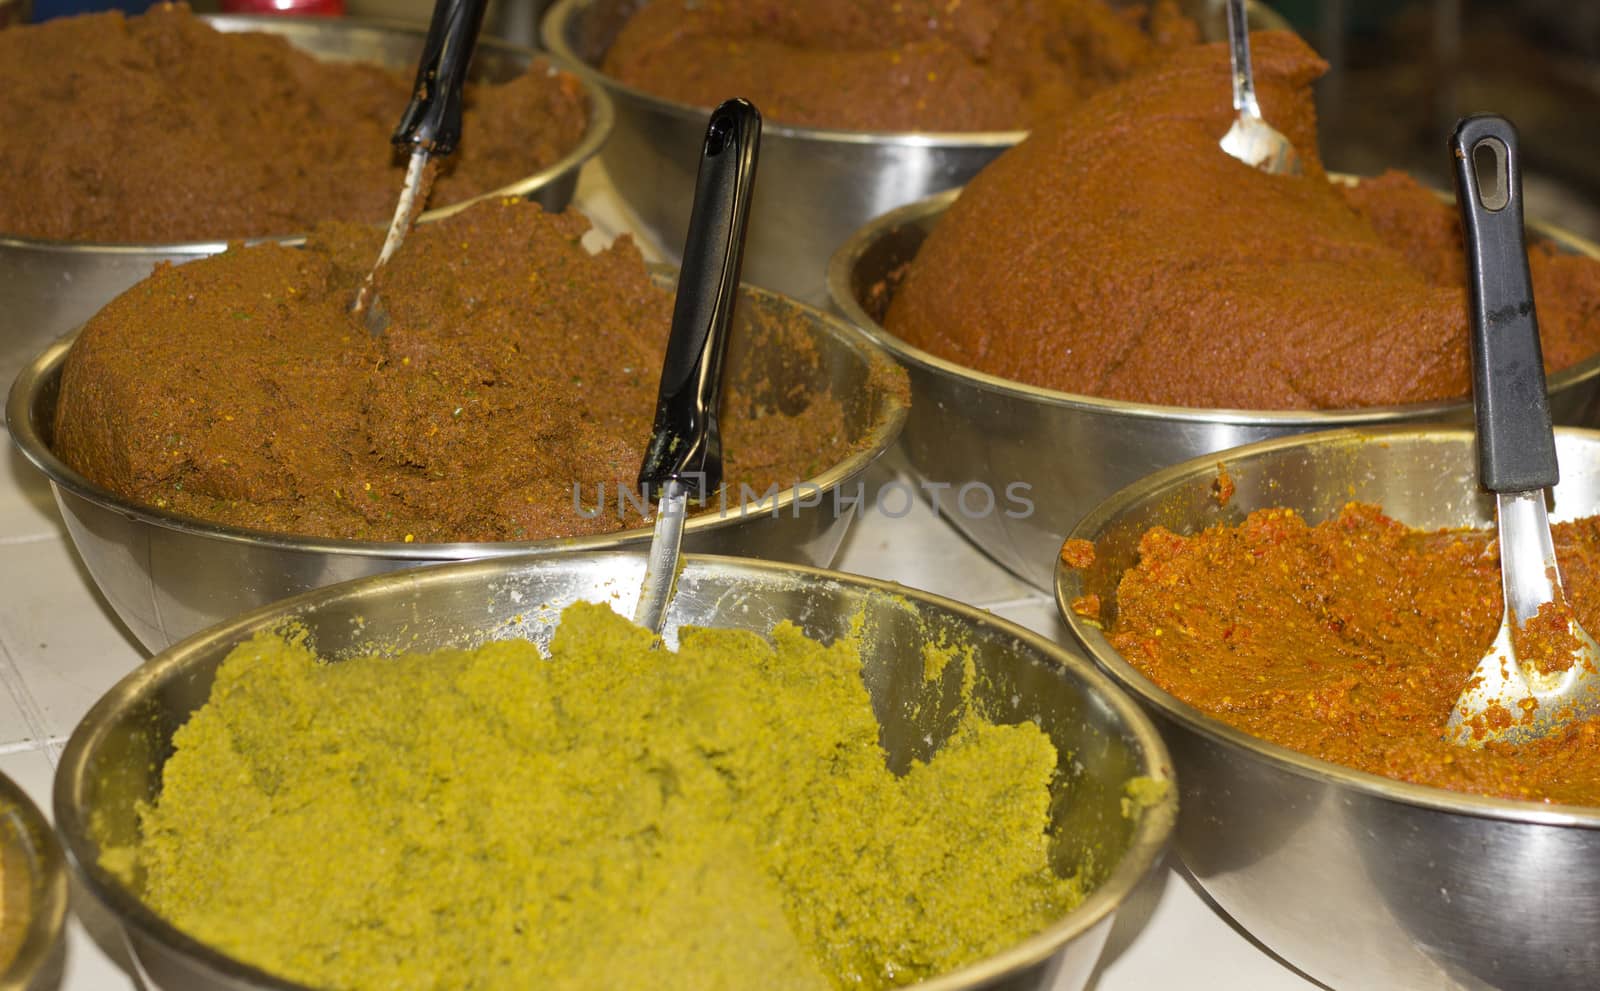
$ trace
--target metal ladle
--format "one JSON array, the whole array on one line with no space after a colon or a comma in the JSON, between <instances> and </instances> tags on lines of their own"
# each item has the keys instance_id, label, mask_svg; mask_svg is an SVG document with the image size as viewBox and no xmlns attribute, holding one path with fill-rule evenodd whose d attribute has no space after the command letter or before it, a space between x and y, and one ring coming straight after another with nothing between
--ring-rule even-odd
<instances>
[{"instance_id":1,"label":"metal ladle","mask_svg":"<svg viewBox=\"0 0 1600 991\"><path fill-rule=\"evenodd\" d=\"M637 481L647 501L659 500L651 546L634 621L659 635L675 583L688 497L704 499L721 487L722 469L718 407L730 318L738 287L761 128L761 115L750 102L733 98L712 112L703 144L651 438Z\"/></svg>"},{"instance_id":2,"label":"metal ladle","mask_svg":"<svg viewBox=\"0 0 1600 991\"><path fill-rule=\"evenodd\" d=\"M1600 711L1600 647L1578 623L1564 594L1546 510L1546 490L1556 484L1559 475L1523 229L1521 184L1515 128L1501 117L1478 115L1461 120L1450 142L1467 255L1479 479L1484 487L1496 493L1504 609L1496 640L1477 666L1449 718L1446 737L1472 747L1489 741L1520 742L1539 738ZM1517 656L1517 633L1543 609L1561 609L1571 643L1560 647L1572 657L1569 668L1544 673ZM1492 173L1485 178L1477 165L1480 154L1493 157Z\"/></svg>"},{"instance_id":3,"label":"metal ladle","mask_svg":"<svg viewBox=\"0 0 1600 991\"><path fill-rule=\"evenodd\" d=\"M1256 97L1251 64L1248 26L1244 0L1227 0L1227 15L1233 89L1233 104L1238 115L1219 143L1226 153L1250 166L1275 174L1297 175L1302 172L1300 157L1289 139L1266 122L1261 113Z\"/></svg>"},{"instance_id":4,"label":"metal ladle","mask_svg":"<svg viewBox=\"0 0 1600 991\"><path fill-rule=\"evenodd\" d=\"M452 153L462 131L462 103L465 80L488 0L437 0L421 55L410 101L391 139L393 146L410 152L403 188L378 258L359 289L351 311L362 316L370 334L379 335L387 328L387 315L376 292L376 274L396 252L425 205L432 180L431 162Z\"/></svg>"}]
</instances>

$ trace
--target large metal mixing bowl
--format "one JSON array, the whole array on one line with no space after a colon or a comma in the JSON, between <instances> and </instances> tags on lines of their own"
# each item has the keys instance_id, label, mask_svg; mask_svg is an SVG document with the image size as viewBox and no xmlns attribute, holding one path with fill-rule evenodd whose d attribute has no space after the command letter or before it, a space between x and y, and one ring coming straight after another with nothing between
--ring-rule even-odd
<instances>
[{"instance_id":1,"label":"large metal mixing bowl","mask_svg":"<svg viewBox=\"0 0 1600 991\"><path fill-rule=\"evenodd\" d=\"M665 623L670 639L680 625L731 627L766 633L782 619L794 620L809 637L831 642L859 631L864 672L890 768L901 771L938 750L953 728L960 694L925 676L924 647L970 649L977 676L971 683L974 702L996 723L1034 721L1051 737L1061 756L1052 790L1052 861L1063 872L1088 863L1096 889L1081 906L1042 931L985 960L918 985L922 990L1082 988L1095 964L1119 902L1157 863L1177 815L1175 789L1131 816L1125 812L1126 782L1138 775L1171 784L1169 759L1149 719L1085 660L1021 628L961 603L890 584L831 572L732 558L688 557ZM86 714L63 754L55 786L56 818L71 861L93 892L121 919L149 984L168 991L298 988L229 959L174 930L143 905L137 892L100 865L101 849L137 842L137 804L156 799L173 733L207 697L217 665L234 645L291 617L303 624L326 657L377 646L421 650L521 635L546 644L560 608L578 599L605 602L630 615L645 567L643 554L605 553L479 561L369 578L303 595L211 629L162 653L119 682Z\"/></svg>"},{"instance_id":2,"label":"large metal mixing bowl","mask_svg":"<svg viewBox=\"0 0 1600 991\"><path fill-rule=\"evenodd\" d=\"M6 326L0 330L0 383L8 382L44 345L75 328L115 296L149 275L157 262L181 263L226 250L228 239L162 244L106 244L11 237L0 232L0 311L6 314ZM270 15L212 15L203 19L222 32L258 31L285 36L292 45L327 61L366 61L413 71L425 36L425 26L334 18L293 18ZM582 79L589 106L589 117L582 141L561 160L513 184L475 198L518 196L536 200L548 210L563 210L572 198L581 166L598 152L613 128L614 111L607 93L562 59L485 38L475 50L471 78L501 82L519 75L535 59L542 58ZM421 214L422 222L448 216L473 202L465 201ZM300 236L273 239L295 244ZM247 239L251 232L238 232L232 239Z\"/></svg>"},{"instance_id":3,"label":"large metal mixing bowl","mask_svg":"<svg viewBox=\"0 0 1600 991\"><path fill-rule=\"evenodd\" d=\"M59 961L68 896L67 879L60 846L48 822L17 784L0 774L0 991L45 991L51 980L51 968Z\"/></svg>"},{"instance_id":4,"label":"large metal mixing bowl","mask_svg":"<svg viewBox=\"0 0 1600 991\"><path fill-rule=\"evenodd\" d=\"M990 161L1025 137L1026 131L978 132L869 132L793 126L767 120L762 133L761 176L756 187L742 276L747 280L817 305L827 301L826 265L833 250L865 222L901 205L965 183ZM641 0L558 0L546 14L540 30L545 47L580 66L613 97L617 114L616 133L600 154L609 178L653 241L676 257L685 237L697 157L709 108L699 108L647 94L598 71L607 49ZM1284 28L1287 23L1270 11L1251 2L1250 21L1257 28ZM1211 28L1214 17L1204 19L1210 37L1226 37Z\"/></svg>"},{"instance_id":5,"label":"large metal mixing bowl","mask_svg":"<svg viewBox=\"0 0 1600 991\"><path fill-rule=\"evenodd\" d=\"M15 444L49 478L69 534L88 571L119 617L152 652L225 618L308 589L394 569L451 560L533 552L647 546L652 530L640 528L587 537L526 542L428 544L319 539L272 534L197 521L133 502L92 483L57 458L51 444L60 371L71 343L67 338L48 348L17 378L7 402L6 421ZM779 410L792 403L794 390L831 395L843 407L846 438L858 451L798 485L761 500L731 495L724 505L687 521L684 548L822 565L829 564L851 521L865 506L855 503L861 474L896 438L907 416L905 377L889 356L862 333L829 316L772 293L746 286L736 309L726 367L727 381L748 383L753 398ZM574 512L594 513L594 494L574 494ZM657 273L657 284L668 285L668 276Z\"/></svg>"},{"instance_id":6,"label":"large metal mixing bowl","mask_svg":"<svg viewBox=\"0 0 1600 991\"><path fill-rule=\"evenodd\" d=\"M1100 595L1102 623L1116 621L1118 577L1136 561L1139 535L1155 524L1186 534L1270 506L1290 506L1315 523L1351 500L1376 503L1406 524L1427 528L1493 525L1494 498L1478 491L1473 433L1466 429L1393 428L1367 431L1340 430L1254 444L1221 455L1237 489L1224 507L1215 497L1216 457L1197 458L1126 487L1092 511L1071 533L1096 544L1095 563L1084 573L1063 566L1057 573L1057 598L1069 627L1098 664L1153 711L1175 758L1183 795L1177 846L1187 866L1218 904L1261 941L1305 972L1335 988L1591 989L1600 965L1600 809L1485 798L1390 780L1305 756L1234 730L1162 690L1121 657L1098 626L1069 609L1080 594ZM1558 429L1561 482L1555 489L1553 519L1568 519L1600 512L1600 431Z\"/></svg>"},{"instance_id":7,"label":"large metal mixing bowl","mask_svg":"<svg viewBox=\"0 0 1600 991\"><path fill-rule=\"evenodd\" d=\"M1117 401L1035 387L969 369L914 347L885 330L880 321L899 276L959 191L953 190L894 211L866 226L840 248L830 264L829 287L835 308L889 349L910 373L914 403L902 440L908 461L925 486L942 486L939 509L982 550L1028 583L1047 591L1052 585L1055 553L1068 529L1101 500L1152 471L1203 454L1284 435L1340 427L1443 420L1469 422L1472 410L1466 400L1344 410L1283 412L1186 408ZM1599 355L1549 377L1550 403L1557 423L1587 424L1600 409L1600 359ZM1600 248L1564 232L1532 223L1529 227L1574 251L1600 258ZM963 488L980 495L957 502ZM1014 498L1006 497L1010 486L1021 486Z\"/></svg>"}]
</instances>

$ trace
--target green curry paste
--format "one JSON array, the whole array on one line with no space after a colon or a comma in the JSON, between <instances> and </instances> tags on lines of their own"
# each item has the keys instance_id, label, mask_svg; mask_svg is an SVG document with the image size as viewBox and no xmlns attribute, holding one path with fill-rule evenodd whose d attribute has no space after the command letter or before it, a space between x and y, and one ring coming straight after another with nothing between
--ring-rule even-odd
<instances>
[{"instance_id":1,"label":"green curry paste","mask_svg":"<svg viewBox=\"0 0 1600 991\"><path fill-rule=\"evenodd\" d=\"M651 636L602 606L578 603L565 612L546 659L527 641L503 641L465 650L322 663L302 637L260 636L236 649L219 669L210 701L178 732L158 805L142 810L144 839L136 855L150 905L181 929L222 951L299 982L326 988L881 988L914 982L987 956L1053 922L1083 898L1078 881L1056 877L1048 863L1049 786L1058 755L1036 725L994 726L971 712L937 757L899 777L887 770L854 642L822 646L783 623L769 637L728 629L683 630L679 652L651 649Z\"/></svg>"}]
</instances>

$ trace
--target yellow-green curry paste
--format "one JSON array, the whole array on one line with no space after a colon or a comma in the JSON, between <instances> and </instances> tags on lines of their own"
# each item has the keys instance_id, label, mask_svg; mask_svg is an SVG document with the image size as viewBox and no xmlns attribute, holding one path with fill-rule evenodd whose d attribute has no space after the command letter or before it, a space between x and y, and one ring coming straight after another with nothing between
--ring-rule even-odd
<instances>
[{"instance_id":1,"label":"yellow-green curry paste","mask_svg":"<svg viewBox=\"0 0 1600 991\"><path fill-rule=\"evenodd\" d=\"M683 630L680 651L651 650L651 636L600 605L576 604L565 612L546 661L531 643L506 640L467 650L323 663L302 639L262 635L236 649L220 667L210 700L178 733L158 804L142 811L145 840L136 852L151 905L182 930L234 956L308 985L332 988L876 988L910 983L990 955L1058 918L1083 898L1078 881L1055 876L1048 863L1049 786L1058 755L1036 725L994 726L971 712L935 759L898 777L887 770L856 647L846 639L824 647L784 623L767 638L734 629Z\"/></svg>"}]
</instances>

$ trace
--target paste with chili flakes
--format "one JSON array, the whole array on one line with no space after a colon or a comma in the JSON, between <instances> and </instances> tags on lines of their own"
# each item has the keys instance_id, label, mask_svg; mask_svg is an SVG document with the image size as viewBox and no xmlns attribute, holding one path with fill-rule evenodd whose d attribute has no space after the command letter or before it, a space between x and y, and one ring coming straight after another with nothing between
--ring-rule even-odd
<instances>
[{"instance_id":1,"label":"paste with chili flakes","mask_svg":"<svg viewBox=\"0 0 1600 991\"><path fill-rule=\"evenodd\" d=\"M303 250L269 243L157 270L90 319L72 348L62 373L53 446L60 458L93 481L136 502L196 518L279 533L383 541L531 540L607 532L641 524L637 498L619 500L618 487L631 493L653 422L662 357L671 322L672 294L652 283L636 247L625 237L593 256L581 243L589 222L577 212L550 215L534 204L509 200L480 203L446 220L419 226L378 276L377 288L391 321L380 337L347 311L384 237L382 230L353 225L321 226ZM744 300L737 311L770 359L760 373L729 374L722 410L726 485L786 489L846 459L869 441L848 433L839 399L803 386L819 360L808 332L774 310ZM906 392L902 372L867 384L866 389Z\"/></svg>"},{"instance_id":2,"label":"paste with chili flakes","mask_svg":"<svg viewBox=\"0 0 1600 991\"><path fill-rule=\"evenodd\" d=\"M1326 65L1292 34L1265 32L1252 35L1255 76L1265 116L1293 140L1306 166L1304 176L1273 176L1232 159L1217 145L1233 118L1227 48L1217 45L1191 47L1049 122L977 175L931 231L892 297L885 326L905 341L957 364L1031 385L1117 400L1200 408L1319 409L1362 407L1465 397L1470 387L1465 265L1455 210L1408 177L1394 172L1351 188L1328 181L1318 156L1311 84ZM1529 251L1547 370L1563 369L1600 351L1600 263L1540 244Z\"/></svg>"},{"instance_id":3,"label":"paste with chili flakes","mask_svg":"<svg viewBox=\"0 0 1600 991\"><path fill-rule=\"evenodd\" d=\"M1095 92L1154 63L1163 53L1196 42L1199 30L1168 0L1116 10L1103 0L898 0L894 3L834 0L797 4L787 0L653 0L633 14L605 55L604 71L648 93L695 106L712 107L733 94L750 98L773 122L822 128L879 131L1003 131L1030 128Z\"/></svg>"},{"instance_id":4,"label":"paste with chili flakes","mask_svg":"<svg viewBox=\"0 0 1600 991\"><path fill-rule=\"evenodd\" d=\"M1499 797L1600 806L1600 720L1586 721L1539 741L1468 748L1444 740L1446 722L1465 684L1494 639L1503 610L1497 545L1489 531L1416 531L1382 514L1377 507L1352 503L1334 518L1312 526L1288 509L1257 510L1238 526L1216 526L1189 537L1154 527L1141 538L1139 563L1121 578L1110 638L1117 651L1166 691L1246 733L1318 758L1404 781ZM1576 616L1586 629L1600 629L1600 516L1554 526L1556 551Z\"/></svg>"},{"instance_id":5,"label":"paste with chili flakes","mask_svg":"<svg viewBox=\"0 0 1600 991\"><path fill-rule=\"evenodd\" d=\"M390 144L391 132L407 104L414 71L354 62L322 62L274 34L218 32L180 5L159 4L137 18L113 11L0 30L0 131L12 137L0 144L0 233L22 237L103 242L164 242L298 234L326 219L386 223L403 183L404 163ZM502 84L469 84L464 95L463 135L455 153L445 159L432 204L440 207L507 186L550 166L578 145L587 127L588 102L579 79L537 60L523 75Z\"/></svg>"}]
</instances>

